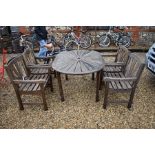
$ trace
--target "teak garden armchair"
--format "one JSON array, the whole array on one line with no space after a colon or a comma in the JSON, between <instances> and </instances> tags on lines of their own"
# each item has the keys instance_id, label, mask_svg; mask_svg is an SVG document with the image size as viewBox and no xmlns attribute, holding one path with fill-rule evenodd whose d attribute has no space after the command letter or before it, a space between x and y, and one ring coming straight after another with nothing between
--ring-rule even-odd
<instances>
[{"instance_id":1,"label":"teak garden armchair","mask_svg":"<svg viewBox=\"0 0 155 155\"><path fill-rule=\"evenodd\" d=\"M141 62L139 58L134 54L130 54L127 63L125 70L121 72L114 73L104 72L104 78L103 78L105 86L105 92L103 108L106 109L108 103L113 101L110 101L108 101L108 95L110 91L113 92L129 92L130 94L129 100L127 101L118 101L120 103L121 102L127 102L128 104L127 108L128 107L130 110L132 103L133 105L133 100L135 92L135 90L141 75L144 68L145 64ZM114 102L118 102L116 101L114 101Z\"/></svg>"},{"instance_id":2,"label":"teak garden armchair","mask_svg":"<svg viewBox=\"0 0 155 155\"><path fill-rule=\"evenodd\" d=\"M104 54L104 53L102 54L103 58L110 57L114 57L114 62L106 62L105 60L105 65L101 73L101 79L100 77L101 81L100 81L102 84L103 72L115 73L116 72L123 72L126 66L128 59L130 53L131 53L127 48L123 46L119 46L117 52L112 54ZM102 85L100 85L100 89L102 89Z\"/></svg>"},{"instance_id":3,"label":"teak garden armchair","mask_svg":"<svg viewBox=\"0 0 155 155\"><path fill-rule=\"evenodd\" d=\"M45 97L45 88L47 85L47 83L50 79L51 80L51 76L48 75L50 74L31 74L27 68L27 67L23 59L23 56L21 55L19 56L14 58L9 61L5 66L5 68L9 77L11 82L13 85L18 101L20 110L24 110L24 108L23 104L33 104L31 103L23 103L22 99L22 95L38 95L42 97L43 102L44 110L47 110L48 109ZM43 68L49 68L49 70L51 69L47 66L43 66ZM52 84L52 81L49 82ZM52 89L52 85L51 86L51 91Z\"/></svg>"}]
</instances>

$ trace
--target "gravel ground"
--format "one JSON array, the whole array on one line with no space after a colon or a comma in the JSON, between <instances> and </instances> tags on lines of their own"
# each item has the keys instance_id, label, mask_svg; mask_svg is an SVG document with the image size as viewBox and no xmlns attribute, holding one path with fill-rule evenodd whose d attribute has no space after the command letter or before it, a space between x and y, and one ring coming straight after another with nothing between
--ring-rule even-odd
<instances>
[{"instance_id":1,"label":"gravel ground","mask_svg":"<svg viewBox=\"0 0 155 155\"><path fill-rule=\"evenodd\" d=\"M106 111L102 107L104 96L104 89L100 91L100 101L96 103L95 100L95 81L91 81L91 75L83 76L69 76L69 81L65 80L64 75L62 78L63 85L65 98L65 102L61 102L58 89L57 80L55 79L53 80L54 86L54 91L52 94L49 87L46 90L46 97L49 109L48 111L44 111L42 105L38 106L25 106L25 111L19 111L18 106L17 99L12 85L8 83L4 86L0 86L0 128L72 128L91 128L95 129L114 128L155 128L155 78L146 68L142 75L135 94L133 107L131 111L127 110L126 104L109 104ZM25 96L23 100L37 101L37 103L40 98L36 96ZM111 98L115 98L119 97L126 98L126 95L120 94L111 94ZM144 60L145 53L136 53ZM9 55L10 58L15 55Z\"/></svg>"}]
</instances>

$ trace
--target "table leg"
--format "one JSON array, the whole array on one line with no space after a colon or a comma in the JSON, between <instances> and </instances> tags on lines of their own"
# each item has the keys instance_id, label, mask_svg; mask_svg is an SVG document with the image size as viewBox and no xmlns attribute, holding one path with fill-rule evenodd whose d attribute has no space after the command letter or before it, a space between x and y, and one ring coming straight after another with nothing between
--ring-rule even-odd
<instances>
[{"instance_id":1,"label":"table leg","mask_svg":"<svg viewBox=\"0 0 155 155\"><path fill-rule=\"evenodd\" d=\"M69 75L65 74L65 78L68 82L68 76Z\"/></svg>"},{"instance_id":2,"label":"table leg","mask_svg":"<svg viewBox=\"0 0 155 155\"><path fill-rule=\"evenodd\" d=\"M60 97L61 97L61 101L64 101L64 97L62 85L61 78L61 76L59 72L56 72L57 76L58 83L59 87Z\"/></svg>"},{"instance_id":3,"label":"table leg","mask_svg":"<svg viewBox=\"0 0 155 155\"><path fill-rule=\"evenodd\" d=\"M99 90L102 90L103 80L102 82L103 78L103 70L101 70L100 73L100 81Z\"/></svg>"},{"instance_id":4,"label":"table leg","mask_svg":"<svg viewBox=\"0 0 155 155\"><path fill-rule=\"evenodd\" d=\"M99 100L99 92L100 78L100 71L98 71L96 75L96 102L100 101Z\"/></svg>"},{"instance_id":5,"label":"table leg","mask_svg":"<svg viewBox=\"0 0 155 155\"><path fill-rule=\"evenodd\" d=\"M94 78L95 74L96 73L92 73L92 80L96 79Z\"/></svg>"}]
</instances>

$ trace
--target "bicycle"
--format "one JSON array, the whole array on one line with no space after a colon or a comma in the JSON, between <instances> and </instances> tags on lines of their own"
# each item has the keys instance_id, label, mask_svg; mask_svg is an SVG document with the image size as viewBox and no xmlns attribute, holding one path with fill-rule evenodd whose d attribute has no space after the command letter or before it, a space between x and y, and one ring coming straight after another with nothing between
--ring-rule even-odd
<instances>
[{"instance_id":1,"label":"bicycle","mask_svg":"<svg viewBox=\"0 0 155 155\"><path fill-rule=\"evenodd\" d=\"M68 50L73 50L76 45L78 46L78 50L81 46L81 48L86 49L90 47L92 43L92 41L90 35L86 34L86 31L80 31L80 35L78 37L74 32L72 28L71 32L70 32L66 34L64 39L65 49Z\"/></svg>"},{"instance_id":2,"label":"bicycle","mask_svg":"<svg viewBox=\"0 0 155 155\"><path fill-rule=\"evenodd\" d=\"M108 32L103 34L100 36L98 36L98 43L100 47L106 47L111 46L109 45L113 42L116 46L122 45L126 47L129 47L131 44L131 35L127 32L121 32L123 31L116 32L112 31L114 32L111 32L113 27L111 25Z\"/></svg>"},{"instance_id":3,"label":"bicycle","mask_svg":"<svg viewBox=\"0 0 155 155\"><path fill-rule=\"evenodd\" d=\"M20 32L17 36L12 38L12 43L13 51L15 52L22 53L24 49L24 47L27 45L24 43L28 42L31 43L31 47L33 50L36 46L37 40L36 39L36 35L34 33L28 34L24 34L24 35L21 33Z\"/></svg>"}]
</instances>

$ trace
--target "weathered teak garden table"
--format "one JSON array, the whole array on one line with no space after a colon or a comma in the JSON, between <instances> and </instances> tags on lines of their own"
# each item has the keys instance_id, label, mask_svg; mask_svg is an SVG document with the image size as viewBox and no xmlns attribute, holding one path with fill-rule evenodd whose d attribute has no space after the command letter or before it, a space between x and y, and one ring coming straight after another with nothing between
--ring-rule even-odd
<instances>
[{"instance_id":1,"label":"weathered teak garden table","mask_svg":"<svg viewBox=\"0 0 155 155\"><path fill-rule=\"evenodd\" d=\"M93 73L97 72L96 77L96 101L99 101L99 92L100 76L100 72L103 68L104 64L103 58L100 53L95 51L81 50L75 50L71 51L65 51L57 55L53 63L52 64L52 68L57 72L57 76L59 88L61 99L61 101L64 101L64 96L62 86L61 78L60 74L63 73L63 74L76 75L81 75Z\"/></svg>"}]
</instances>

